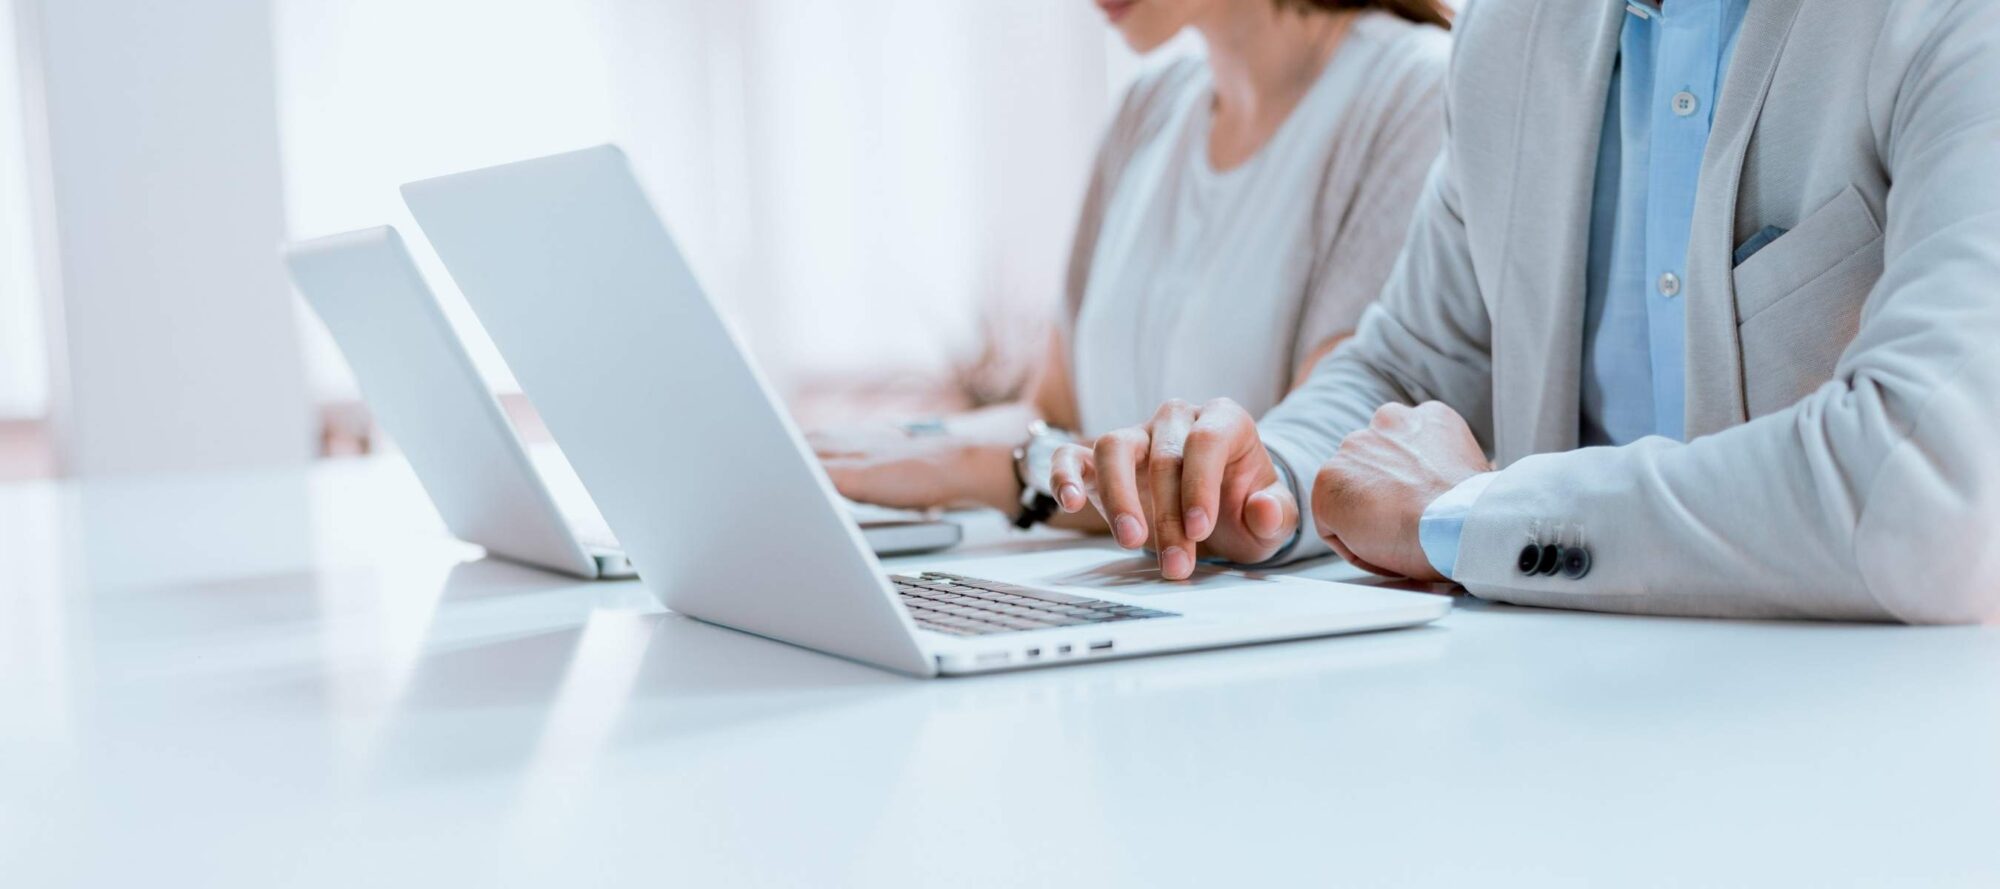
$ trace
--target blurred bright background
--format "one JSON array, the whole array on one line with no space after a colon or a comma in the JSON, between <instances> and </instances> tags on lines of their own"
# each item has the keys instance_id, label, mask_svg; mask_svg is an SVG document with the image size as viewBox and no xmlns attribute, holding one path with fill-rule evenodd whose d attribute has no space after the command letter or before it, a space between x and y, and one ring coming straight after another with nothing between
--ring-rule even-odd
<instances>
[{"instance_id":1,"label":"blurred bright background","mask_svg":"<svg viewBox=\"0 0 2000 889\"><path fill-rule=\"evenodd\" d=\"M341 357L282 277L279 243L387 222L402 229L489 381L504 394L517 388L404 209L396 187L415 179L614 140L625 147L704 282L806 422L865 414L946 410L1008 395L1023 379L1054 305L1087 166L1112 102L1146 61L1127 54L1088 0L965 3L924 0L441 0L0 0L0 347L0 477L159 471L292 462L379 446Z\"/></svg>"}]
</instances>

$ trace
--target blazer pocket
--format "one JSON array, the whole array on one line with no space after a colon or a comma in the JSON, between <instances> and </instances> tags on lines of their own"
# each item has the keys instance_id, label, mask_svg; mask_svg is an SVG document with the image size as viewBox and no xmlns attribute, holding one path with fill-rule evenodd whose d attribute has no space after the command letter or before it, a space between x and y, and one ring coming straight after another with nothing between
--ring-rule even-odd
<instances>
[{"instance_id":1,"label":"blazer pocket","mask_svg":"<svg viewBox=\"0 0 2000 889\"><path fill-rule=\"evenodd\" d=\"M1859 191L1851 186L1831 202L1808 216L1797 228L1767 245L1736 269L1735 280L1745 400L1749 416L1756 417L1790 406L1832 378L1837 362L1858 331L1861 310L1883 271L1883 234Z\"/></svg>"},{"instance_id":2,"label":"blazer pocket","mask_svg":"<svg viewBox=\"0 0 2000 889\"><path fill-rule=\"evenodd\" d=\"M1738 323L1743 324L1865 249L1872 248L1883 232L1857 187L1850 185L1824 206L1810 214L1795 227L1751 256L1735 269L1733 277Z\"/></svg>"}]
</instances>

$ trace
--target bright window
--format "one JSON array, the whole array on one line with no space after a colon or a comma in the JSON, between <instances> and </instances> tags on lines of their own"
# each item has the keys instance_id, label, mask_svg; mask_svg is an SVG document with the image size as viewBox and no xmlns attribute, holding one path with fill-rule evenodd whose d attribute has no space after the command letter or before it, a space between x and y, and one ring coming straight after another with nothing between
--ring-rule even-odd
<instances>
[{"instance_id":1,"label":"bright window","mask_svg":"<svg viewBox=\"0 0 2000 889\"><path fill-rule=\"evenodd\" d=\"M590 4L560 0L277 0L276 36L288 221L293 237L301 238L390 223L407 234L419 263L488 379L505 390L514 388L505 368L403 205L397 187L412 180L600 143L611 138L608 87ZM306 322L309 380L316 394L325 399L354 398L353 381L316 319Z\"/></svg>"},{"instance_id":2,"label":"bright window","mask_svg":"<svg viewBox=\"0 0 2000 889\"><path fill-rule=\"evenodd\" d=\"M403 207L396 187L409 180L609 141L624 145L711 295L737 323L765 368L787 390L854 378L943 377L991 337L995 317L1021 326L1000 335L1028 340L1055 297L1088 163L1107 110L1108 33L1095 9L1076 0L1030 0L992 5L918 0L667 2L643 0L278 0L277 40L288 210L295 238L391 222L409 234L418 258L491 382L505 391L513 383ZM311 379L322 399L352 398L353 386L329 340L307 319Z\"/></svg>"}]
</instances>

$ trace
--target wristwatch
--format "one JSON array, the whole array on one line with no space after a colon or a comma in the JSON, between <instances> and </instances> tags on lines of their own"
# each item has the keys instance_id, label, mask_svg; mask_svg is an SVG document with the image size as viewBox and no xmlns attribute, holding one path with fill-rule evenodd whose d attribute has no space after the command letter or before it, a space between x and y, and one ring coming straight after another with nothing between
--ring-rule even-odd
<instances>
[{"instance_id":1,"label":"wristwatch","mask_svg":"<svg viewBox=\"0 0 2000 889\"><path fill-rule=\"evenodd\" d=\"M1052 432L1043 420L1035 420L1028 425L1028 438L1012 451L1012 462L1016 481L1020 488L1020 508L1012 522L1015 528L1024 530L1045 522L1054 515L1059 505L1046 489L1051 468L1050 461L1055 446L1060 444L1065 438Z\"/></svg>"}]
</instances>

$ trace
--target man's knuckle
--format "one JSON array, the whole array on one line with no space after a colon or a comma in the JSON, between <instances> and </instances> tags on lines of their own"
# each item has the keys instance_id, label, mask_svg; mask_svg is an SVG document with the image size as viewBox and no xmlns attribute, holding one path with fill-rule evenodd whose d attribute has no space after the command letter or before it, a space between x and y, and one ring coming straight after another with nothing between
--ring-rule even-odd
<instances>
[{"instance_id":1,"label":"man's knuckle","mask_svg":"<svg viewBox=\"0 0 2000 889\"><path fill-rule=\"evenodd\" d=\"M1378 426L1395 423L1408 418L1412 412L1412 408L1402 403L1393 402L1382 405L1378 408L1372 418L1372 423Z\"/></svg>"}]
</instances>

